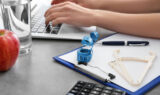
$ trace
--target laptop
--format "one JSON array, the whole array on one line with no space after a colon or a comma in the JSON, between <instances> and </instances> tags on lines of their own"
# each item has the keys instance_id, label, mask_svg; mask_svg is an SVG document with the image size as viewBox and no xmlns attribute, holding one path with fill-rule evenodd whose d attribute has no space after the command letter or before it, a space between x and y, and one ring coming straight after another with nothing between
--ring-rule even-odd
<instances>
[{"instance_id":1,"label":"laptop","mask_svg":"<svg viewBox=\"0 0 160 95\"><path fill-rule=\"evenodd\" d=\"M50 1L44 0L33 0L31 3L31 24L32 38L49 39L60 39L77 40L81 40L85 35L89 35L89 33L95 31L96 29L96 27L95 26L89 27L76 27L71 25L65 24L59 24L53 27L51 23L47 25L45 23L45 19L44 15L47 9L50 8L51 4L50 6Z\"/></svg>"}]
</instances>

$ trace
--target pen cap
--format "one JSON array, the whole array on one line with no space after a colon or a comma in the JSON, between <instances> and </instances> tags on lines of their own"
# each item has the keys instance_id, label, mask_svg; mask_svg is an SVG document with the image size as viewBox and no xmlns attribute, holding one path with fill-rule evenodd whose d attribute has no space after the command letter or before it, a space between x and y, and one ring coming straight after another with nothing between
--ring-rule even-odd
<instances>
[{"instance_id":1,"label":"pen cap","mask_svg":"<svg viewBox=\"0 0 160 95\"><path fill-rule=\"evenodd\" d=\"M92 32L91 31L90 36L92 39L94 43L98 40L99 36L98 32Z\"/></svg>"},{"instance_id":2,"label":"pen cap","mask_svg":"<svg viewBox=\"0 0 160 95\"><path fill-rule=\"evenodd\" d=\"M81 45L89 46L93 46L94 43L91 37L87 36L84 36L81 42L83 44Z\"/></svg>"}]
</instances>

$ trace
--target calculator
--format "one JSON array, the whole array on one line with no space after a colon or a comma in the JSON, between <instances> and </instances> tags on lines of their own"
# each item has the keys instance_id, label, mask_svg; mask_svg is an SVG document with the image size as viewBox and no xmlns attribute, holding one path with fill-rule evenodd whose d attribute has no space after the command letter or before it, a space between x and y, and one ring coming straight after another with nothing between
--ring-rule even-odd
<instances>
[{"instance_id":1,"label":"calculator","mask_svg":"<svg viewBox=\"0 0 160 95\"><path fill-rule=\"evenodd\" d=\"M127 95L126 92L118 89L107 86L97 84L93 83L91 83L83 81L78 81L73 87L66 95Z\"/></svg>"}]
</instances>

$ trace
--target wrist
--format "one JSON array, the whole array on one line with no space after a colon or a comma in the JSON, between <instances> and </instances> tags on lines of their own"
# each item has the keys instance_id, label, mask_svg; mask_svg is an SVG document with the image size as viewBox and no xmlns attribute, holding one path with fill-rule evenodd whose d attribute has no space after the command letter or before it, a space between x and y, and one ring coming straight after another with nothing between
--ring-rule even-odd
<instances>
[{"instance_id":1,"label":"wrist","mask_svg":"<svg viewBox=\"0 0 160 95\"><path fill-rule=\"evenodd\" d=\"M98 10L94 10L93 17L94 20L93 25L96 26L106 28L112 30L117 29L115 28L119 28L119 24L120 26L124 21L127 15L128 14L119 13L110 11Z\"/></svg>"},{"instance_id":2,"label":"wrist","mask_svg":"<svg viewBox=\"0 0 160 95\"><path fill-rule=\"evenodd\" d=\"M104 12L101 10L93 10L92 15L93 13L92 18L94 27L95 26L101 26L103 22L104 19L106 19Z\"/></svg>"},{"instance_id":3,"label":"wrist","mask_svg":"<svg viewBox=\"0 0 160 95\"><path fill-rule=\"evenodd\" d=\"M82 6L92 9L103 9L103 6L106 6L102 3L105 3L106 0L97 0L99 1L95 0L84 0L85 3L84 6L82 3ZM83 0L82 0L82 1L83 1Z\"/></svg>"}]
</instances>

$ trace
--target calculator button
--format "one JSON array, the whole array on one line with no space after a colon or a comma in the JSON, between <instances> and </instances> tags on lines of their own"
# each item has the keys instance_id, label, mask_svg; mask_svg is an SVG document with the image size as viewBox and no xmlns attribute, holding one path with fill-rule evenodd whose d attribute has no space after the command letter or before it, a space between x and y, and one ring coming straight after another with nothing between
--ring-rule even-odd
<instances>
[{"instance_id":1,"label":"calculator button","mask_svg":"<svg viewBox=\"0 0 160 95\"><path fill-rule=\"evenodd\" d=\"M111 94L104 93L99 94L102 95L109 95Z\"/></svg>"},{"instance_id":2,"label":"calculator button","mask_svg":"<svg viewBox=\"0 0 160 95\"><path fill-rule=\"evenodd\" d=\"M85 84L85 82L81 81L80 81L76 84Z\"/></svg>"},{"instance_id":3,"label":"calculator button","mask_svg":"<svg viewBox=\"0 0 160 95\"><path fill-rule=\"evenodd\" d=\"M111 94L111 91L107 90L103 90L102 92L104 93Z\"/></svg>"},{"instance_id":4,"label":"calculator button","mask_svg":"<svg viewBox=\"0 0 160 95\"><path fill-rule=\"evenodd\" d=\"M101 92L99 91L102 91L102 88L97 88L96 86L93 90Z\"/></svg>"},{"instance_id":5,"label":"calculator button","mask_svg":"<svg viewBox=\"0 0 160 95\"><path fill-rule=\"evenodd\" d=\"M91 91L91 93L96 95L101 94L97 91Z\"/></svg>"},{"instance_id":6,"label":"calculator button","mask_svg":"<svg viewBox=\"0 0 160 95\"><path fill-rule=\"evenodd\" d=\"M83 85L82 84L78 84L75 86L79 87L83 87Z\"/></svg>"},{"instance_id":7,"label":"calculator button","mask_svg":"<svg viewBox=\"0 0 160 95\"><path fill-rule=\"evenodd\" d=\"M88 89L84 89L81 91L88 93L91 91Z\"/></svg>"},{"instance_id":8,"label":"calculator button","mask_svg":"<svg viewBox=\"0 0 160 95\"><path fill-rule=\"evenodd\" d=\"M81 92L77 95L88 95L88 94L84 92Z\"/></svg>"},{"instance_id":9,"label":"calculator button","mask_svg":"<svg viewBox=\"0 0 160 95\"><path fill-rule=\"evenodd\" d=\"M113 90L113 88L109 87L104 87L104 89L109 90Z\"/></svg>"},{"instance_id":10,"label":"calculator button","mask_svg":"<svg viewBox=\"0 0 160 95\"><path fill-rule=\"evenodd\" d=\"M91 93L89 94L87 95L96 95Z\"/></svg>"},{"instance_id":11,"label":"calculator button","mask_svg":"<svg viewBox=\"0 0 160 95\"><path fill-rule=\"evenodd\" d=\"M79 91L80 89L81 91L81 87L75 87L72 89L77 90Z\"/></svg>"},{"instance_id":12,"label":"calculator button","mask_svg":"<svg viewBox=\"0 0 160 95\"><path fill-rule=\"evenodd\" d=\"M118 89L115 89L114 91L119 93L123 93L123 91Z\"/></svg>"},{"instance_id":13,"label":"calculator button","mask_svg":"<svg viewBox=\"0 0 160 95\"><path fill-rule=\"evenodd\" d=\"M93 85L95 84L89 83L85 85L85 88L90 89L91 89L95 86Z\"/></svg>"},{"instance_id":14,"label":"calculator button","mask_svg":"<svg viewBox=\"0 0 160 95\"><path fill-rule=\"evenodd\" d=\"M99 85L94 86L97 88L101 88L101 89L105 86Z\"/></svg>"},{"instance_id":15,"label":"calculator button","mask_svg":"<svg viewBox=\"0 0 160 95\"><path fill-rule=\"evenodd\" d=\"M110 95L121 95L121 93L114 92Z\"/></svg>"},{"instance_id":16,"label":"calculator button","mask_svg":"<svg viewBox=\"0 0 160 95\"><path fill-rule=\"evenodd\" d=\"M70 93L77 94L78 92L79 91L73 90L71 90Z\"/></svg>"},{"instance_id":17,"label":"calculator button","mask_svg":"<svg viewBox=\"0 0 160 95\"><path fill-rule=\"evenodd\" d=\"M69 93L66 95L75 95L77 94Z\"/></svg>"}]
</instances>

